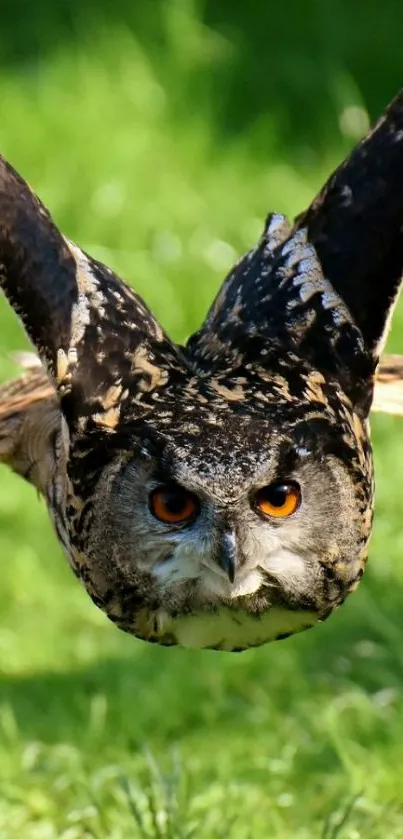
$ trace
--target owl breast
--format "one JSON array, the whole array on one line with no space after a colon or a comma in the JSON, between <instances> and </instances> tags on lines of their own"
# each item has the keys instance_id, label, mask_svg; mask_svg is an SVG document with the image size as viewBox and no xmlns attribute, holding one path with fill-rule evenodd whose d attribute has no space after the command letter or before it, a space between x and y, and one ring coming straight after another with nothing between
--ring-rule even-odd
<instances>
[{"instance_id":1,"label":"owl breast","mask_svg":"<svg viewBox=\"0 0 403 839\"><path fill-rule=\"evenodd\" d=\"M317 623L319 618L317 613L306 611L292 611L280 606L273 607L267 611L255 615L242 607L236 608L221 605L218 609L202 611L186 615L172 616L163 609L153 612L142 612L136 622L136 630L145 640L157 642L164 645L172 645L177 644L185 648L204 649L211 649L231 652L242 651L249 648L260 646L274 640L279 640L312 627Z\"/></svg>"}]
</instances>

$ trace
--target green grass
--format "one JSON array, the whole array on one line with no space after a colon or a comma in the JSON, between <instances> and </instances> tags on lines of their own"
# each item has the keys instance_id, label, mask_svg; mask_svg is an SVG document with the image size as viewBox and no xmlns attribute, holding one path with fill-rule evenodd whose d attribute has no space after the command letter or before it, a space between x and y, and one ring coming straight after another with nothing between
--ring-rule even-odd
<instances>
[{"instance_id":1,"label":"green grass","mask_svg":"<svg viewBox=\"0 0 403 839\"><path fill-rule=\"evenodd\" d=\"M29 488L2 469L0 492L0 836L27 839L137 839L217 839L397 839L403 836L403 798L400 775L403 762L403 533L402 522L403 426L397 419L374 418L373 431L377 465L378 503L370 566L359 591L323 626L293 639L239 655L159 649L119 633L95 607L73 577L53 535L44 507ZM68 43L58 42L42 62L0 70L1 112L0 149L33 185L69 236L131 281L176 338L183 339L199 323L228 267L256 238L269 208L294 214L302 209L360 130L360 124L341 120L344 133L324 130L320 155L304 124L304 144L285 144L279 114L264 112L243 131L222 131L225 85L217 95L212 77L230 78L237 55L233 42L203 27L189 5L166 2L165 39L160 51L145 48L118 19ZM3 379L14 370L7 353L26 342L6 303L0 303L0 374ZM350 104L363 105L357 87L344 71L335 79L333 109L341 115ZM398 311L390 346L403 350L399 335L403 310Z\"/></svg>"}]
</instances>

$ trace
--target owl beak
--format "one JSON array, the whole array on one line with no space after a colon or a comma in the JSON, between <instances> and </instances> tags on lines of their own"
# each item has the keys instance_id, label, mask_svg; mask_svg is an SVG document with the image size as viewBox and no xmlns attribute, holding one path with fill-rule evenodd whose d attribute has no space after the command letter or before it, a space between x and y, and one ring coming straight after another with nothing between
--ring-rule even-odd
<instances>
[{"instance_id":1,"label":"owl beak","mask_svg":"<svg viewBox=\"0 0 403 839\"><path fill-rule=\"evenodd\" d=\"M232 532L225 532L221 537L218 556L217 558L218 564L222 570L226 573L230 582L234 583L237 565L237 550L235 537Z\"/></svg>"}]
</instances>

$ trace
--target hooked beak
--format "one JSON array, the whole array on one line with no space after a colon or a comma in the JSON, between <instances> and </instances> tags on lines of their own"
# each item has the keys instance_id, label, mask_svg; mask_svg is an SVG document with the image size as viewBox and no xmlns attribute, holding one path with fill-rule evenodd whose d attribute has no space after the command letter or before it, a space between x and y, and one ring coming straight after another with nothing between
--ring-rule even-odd
<instances>
[{"instance_id":1,"label":"hooked beak","mask_svg":"<svg viewBox=\"0 0 403 839\"><path fill-rule=\"evenodd\" d=\"M235 537L233 533L227 531L222 534L219 546L219 550L217 556L217 562L220 567L226 574L231 584L234 582L237 568L237 550Z\"/></svg>"}]
</instances>

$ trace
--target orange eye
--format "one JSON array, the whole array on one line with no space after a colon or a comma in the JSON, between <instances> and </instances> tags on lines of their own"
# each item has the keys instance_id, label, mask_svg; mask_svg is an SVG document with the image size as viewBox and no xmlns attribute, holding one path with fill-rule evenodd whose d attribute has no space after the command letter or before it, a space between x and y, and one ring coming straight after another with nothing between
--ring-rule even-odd
<instances>
[{"instance_id":1,"label":"orange eye","mask_svg":"<svg viewBox=\"0 0 403 839\"><path fill-rule=\"evenodd\" d=\"M156 488L150 496L150 509L153 515L162 522L173 524L180 524L188 522L197 515L199 508L199 504L197 498L191 493L179 486L171 485Z\"/></svg>"},{"instance_id":2,"label":"orange eye","mask_svg":"<svg viewBox=\"0 0 403 839\"><path fill-rule=\"evenodd\" d=\"M297 509L301 500L301 492L299 486L293 483L275 483L260 489L255 496L255 504L258 511L262 514L267 517L285 518L293 514Z\"/></svg>"}]
</instances>

